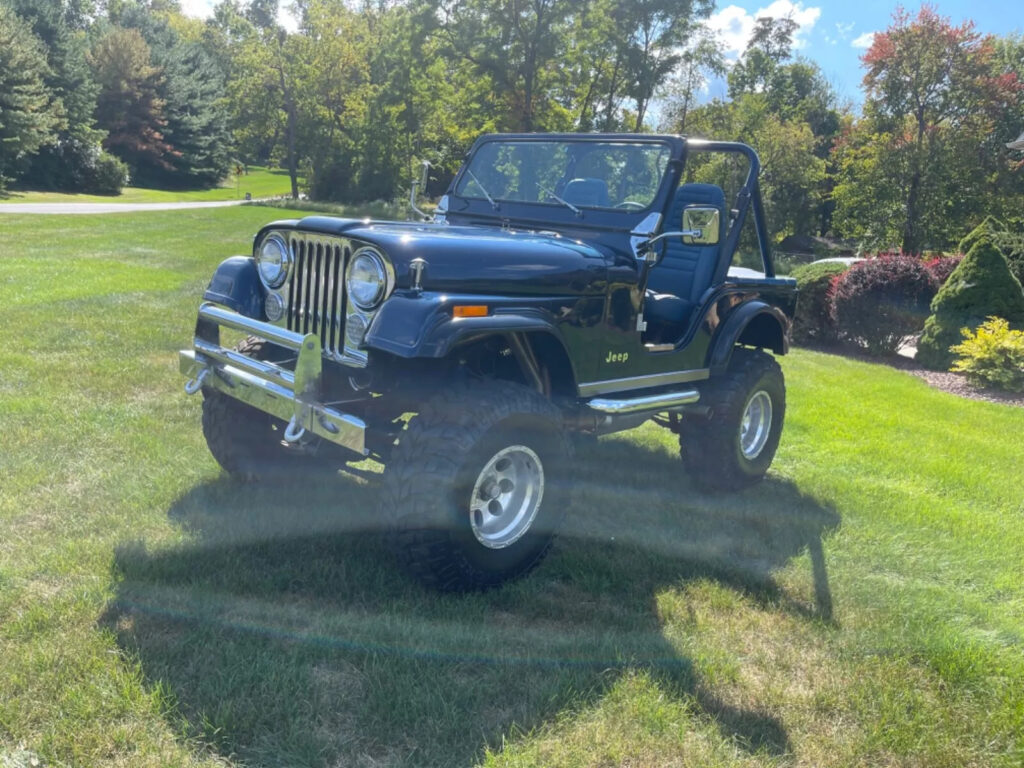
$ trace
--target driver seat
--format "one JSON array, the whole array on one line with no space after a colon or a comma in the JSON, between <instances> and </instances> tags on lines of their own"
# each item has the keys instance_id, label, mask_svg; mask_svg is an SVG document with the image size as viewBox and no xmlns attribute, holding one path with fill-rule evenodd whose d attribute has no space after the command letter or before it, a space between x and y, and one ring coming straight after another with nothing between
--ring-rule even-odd
<instances>
[{"instance_id":1,"label":"driver seat","mask_svg":"<svg viewBox=\"0 0 1024 768\"><path fill-rule=\"evenodd\" d=\"M709 184L691 183L681 185L674 195L664 229L669 232L682 227L683 210L689 206L716 207L719 211L720 229L718 243L711 245L687 244L680 238L669 238L663 241L664 255L659 264L652 269L648 282L643 306L644 318L649 323L650 337L665 341L678 339L688 326L690 318L702 295L711 285L725 236L727 222L724 193L720 187Z\"/></svg>"}]
</instances>

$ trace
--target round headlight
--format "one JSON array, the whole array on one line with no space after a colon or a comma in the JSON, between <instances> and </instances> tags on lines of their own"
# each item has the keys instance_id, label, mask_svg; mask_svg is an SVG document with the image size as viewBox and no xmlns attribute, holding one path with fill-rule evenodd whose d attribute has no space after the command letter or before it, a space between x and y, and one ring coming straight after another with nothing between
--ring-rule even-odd
<instances>
[{"instance_id":1,"label":"round headlight","mask_svg":"<svg viewBox=\"0 0 1024 768\"><path fill-rule=\"evenodd\" d=\"M260 246L257 256L257 262L260 276L267 286L271 288L280 287L285 281L288 275L291 257L287 244L281 236L274 234L264 239Z\"/></svg>"},{"instance_id":2,"label":"round headlight","mask_svg":"<svg viewBox=\"0 0 1024 768\"><path fill-rule=\"evenodd\" d=\"M349 265L347 272L346 285L349 297L356 306L363 310L370 310L377 306L384 296L387 285L387 275L382 256L376 251L370 248L363 248L356 252Z\"/></svg>"}]
</instances>

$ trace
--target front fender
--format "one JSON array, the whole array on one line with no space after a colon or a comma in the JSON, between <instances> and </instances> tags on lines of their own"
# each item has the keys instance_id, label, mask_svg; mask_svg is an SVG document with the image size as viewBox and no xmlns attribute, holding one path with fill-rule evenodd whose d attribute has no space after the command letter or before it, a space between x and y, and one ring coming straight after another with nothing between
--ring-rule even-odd
<instances>
[{"instance_id":1,"label":"front fender","mask_svg":"<svg viewBox=\"0 0 1024 768\"><path fill-rule=\"evenodd\" d=\"M215 272L203 296L204 300L216 303L253 319L264 320L265 289L261 281L253 257L233 256L222 262Z\"/></svg>"},{"instance_id":2,"label":"front fender","mask_svg":"<svg viewBox=\"0 0 1024 768\"><path fill-rule=\"evenodd\" d=\"M727 370L734 348L741 340L746 344L749 339L743 338L746 331L758 324L764 324L764 329L759 329L756 345L770 348L778 354L787 354L789 346L788 330L790 321L782 310L759 300L752 300L741 305L732 311L716 332L710 349L708 365L712 376L721 375Z\"/></svg>"},{"instance_id":3,"label":"front fender","mask_svg":"<svg viewBox=\"0 0 1024 768\"><path fill-rule=\"evenodd\" d=\"M497 300L493 297L457 296L441 294L400 295L396 294L387 300L372 322L364 341L364 346L405 358L443 358L457 345L476 337L499 333L541 331L552 333L561 341L561 336L548 310L542 307L523 306L507 300ZM457 304L487 305L492 312L484 317L452 318L452 306Z\"/></svg>"}]
</instances>

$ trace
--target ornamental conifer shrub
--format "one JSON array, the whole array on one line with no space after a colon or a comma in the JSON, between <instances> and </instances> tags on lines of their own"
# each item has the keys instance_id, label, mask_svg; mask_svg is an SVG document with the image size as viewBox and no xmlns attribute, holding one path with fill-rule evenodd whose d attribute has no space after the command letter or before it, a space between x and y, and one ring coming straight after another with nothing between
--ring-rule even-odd
<instances>
[{"instance_id":1,"label":"ornamental conifer shrub","mask_svg":"<svg viewBox=\"0 0 1024 768\"><path fill-rule=\"evenodd\" d=\"M1006 319L991 317L973 333L968 329L963 329L964 340L950 350L958 356L951 370L963 372L971 383L983 386L991 386L1011 391L1024 391L1024 332L1010 329Z\"/></svg>"},{"instance_id":2,"label":"ornamental conifer shrub","mask_svg":"<svg viewBox=\"0 0 1024 768\"><path fill-rule=\"evenodd\" d=\"M840 335L865 348L869 353L877 355L892 355L910 337L919 332L927 316L929 304L937 289L935 278L920 259L908 255L894 254L858 262L836 280L832 292L832 314Z\"/></svg>"},{"instance_id":3,"label":"ornamental conifer shrub","mask_svg":"<svg viewBox=\"0 0 1024 768\"><path fill-rule=\"evenodd\" d=\"M918 345L916 360L924 366L936 370L949 370L954 358L950 348L962 341L961 328L975 330L990 316L1002 317L1012 325L1024 323L1024 289L1010 270L1005 256L993 243L990 236L975 239L973 246L936 295L931 305L931 312Z\"/></svg>"},{"instance_id":4,"label":"ornamental conifer shrub","mask_svg":"<svg viewBox=\"0 0 1024 768\"><path fill-rule=\"evenodd\" d=\"M961 240L958 247L960 253L966 254L976 245L983 240L987 239L992 240L995 233L1003 232L1006 228L1002 222L993 216L988 215L984 220Z\"/></svg>"}]
</instances>

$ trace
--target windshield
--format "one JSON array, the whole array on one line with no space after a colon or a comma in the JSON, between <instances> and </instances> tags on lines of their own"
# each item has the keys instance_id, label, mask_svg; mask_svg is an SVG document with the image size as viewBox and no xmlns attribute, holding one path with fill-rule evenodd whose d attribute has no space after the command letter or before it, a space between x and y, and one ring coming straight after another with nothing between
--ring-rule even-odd
<instances>
[{"instance_id":1,"label":"windshield","mask_svg":"<svg viewBox=\"0 0 1024 768\"><path fill-rule=\"evenodd\" d=\"M488 142L480 146L472 157L455 190L457 196L486 200L494 204L503 201L538 203L569 207L575 211L584 208L639 210L647 208L654 200L670 156L670 148L665 144L652 142L548 141L509 140Z\"/></svg>"}]
</instances>

